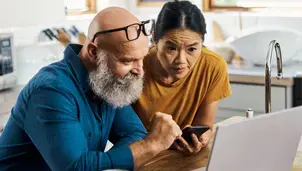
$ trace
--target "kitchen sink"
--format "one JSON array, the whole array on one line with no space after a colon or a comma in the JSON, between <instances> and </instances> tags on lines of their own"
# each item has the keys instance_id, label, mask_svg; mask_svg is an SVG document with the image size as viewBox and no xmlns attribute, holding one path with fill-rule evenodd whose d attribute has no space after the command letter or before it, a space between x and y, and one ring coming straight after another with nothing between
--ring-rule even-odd
<instances>
[{"instance_id":1,"label":"kitchen sink","mask_svg":"<svg viewBox=\"0 0 302 171\"><path fill-rule=\"evenodd\" d=\"M226 41L233 50L248 62L253 64L257 66L261 66L265 65L265 60L267 53L268 46L271 40L275 40L280 43L283 61L283 66L290 65L297 61L302 61L302 33L295 30L288 29L284 28L258 28L256 29L252 29L244 30L238 34L228 38ZM275 53L273 53L272 66L276 66L276 60Z\"/></svg>"}]
</instances>

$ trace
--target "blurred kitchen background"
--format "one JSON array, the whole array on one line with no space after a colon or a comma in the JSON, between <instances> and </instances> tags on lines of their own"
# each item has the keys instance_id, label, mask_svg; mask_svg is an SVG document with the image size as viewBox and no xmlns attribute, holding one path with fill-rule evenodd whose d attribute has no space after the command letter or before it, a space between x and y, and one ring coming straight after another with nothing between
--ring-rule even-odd
<instances>
[{"instance_id":1,"label":"blurred kitchen background","mask_svg":"<svg viewBox=\"0 0 302 171\"><path fill-rule=\"evenodd\" d=\"M234 116L245 116L247 108L252 108L255 114L265 114L265 66L269 43L274 40L280 43L283 60L283 80L276 79L277 72L275 54L273 52L272 64L271 103L273 111L294 107L302 104L302 52L302 0L190 0L202 10L207 22L207 32L204 45L222 55L229 64L230 80L233 92L232 96L222 101L216 119L218 121ZM142 20L156 18L165 0L34 0L0 0L0 126L5 124L7 118L20 90L41 67L62 59L66 35L73 42L78 43L82 41L86 33L89 24L95 13L109 6L119 6L129 10Z\"/></svg>"}]
</instances>

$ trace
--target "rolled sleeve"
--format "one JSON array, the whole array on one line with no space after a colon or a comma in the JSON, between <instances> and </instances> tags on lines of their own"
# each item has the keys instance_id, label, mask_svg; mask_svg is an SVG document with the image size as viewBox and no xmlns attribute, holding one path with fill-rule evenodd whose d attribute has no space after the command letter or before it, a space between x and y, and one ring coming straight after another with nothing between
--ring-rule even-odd
<instances>
[{"instance_id":1,"label":"rolled sleeve","mask_svg":"<svg viewBox=\"0 0 302 171\"><path fill-rule=\"evenodd\" d=\"M112 168L127 168L132 170L134 166L134 161L132 153L129 147L130 146L124 145L126 146L120 146L117 148L113 148L107 152L107 155L111 158L107 161L103 160L102 163L102 165L105 165L111 162L112 162Z\"/></svg>"}]
</instances>

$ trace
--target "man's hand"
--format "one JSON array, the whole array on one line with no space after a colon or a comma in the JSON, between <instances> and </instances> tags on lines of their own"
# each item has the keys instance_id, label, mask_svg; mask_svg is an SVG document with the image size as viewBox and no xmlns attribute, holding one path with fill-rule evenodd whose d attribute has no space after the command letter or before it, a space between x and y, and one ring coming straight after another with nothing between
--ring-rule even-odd
<instances>
[{"instance_id":1,"label":"man's hand","mask_svg":"<svg viewBox=\"0 0 302 171\"><path fill-rule=\"evenodd\" d=\"M149 133L147 136L146 140L152 141L156 142L156 147L159 148L160 151L168 149L170 147L177 137L181 137L182 133L181 129L180 128L174 120L173 120L171 115L165 114L158 112L157 112L154 117L151 123L151 125Z\"/></svg>"},{"instance_id":2,"label":"man's hand","mask_svg":"<svg viewBox=\"0 0 302 171\"><path fill-rule=\"evenodd\" d=\"M178 142L174 144L177 150L181 151L188 155L194 155L198 153L201 150L207 146L209 142L212 137L212 132L213 131L209 130L203 134L198 138L195 134L191 133L192 143L190 144L184 139L181 137L177 140Z\"/></svg>"},{"instance_id":3,"label":"man's hand","mask_svg":"<svg viewBox=\"0 0 302 171\"><path fill-rule=\"evenodd\" d=\"M181 136L182 132L180 128L174 120L173 120L171 115L169 115L157 112L152 120L150 130L146 137L140 141L138 141L130 145L131 150L134 158L135 167L134 170L138 169L142 164L162 151L163 151L169 148L176 139L176 138Z\"/></svg>"}]
</instances>

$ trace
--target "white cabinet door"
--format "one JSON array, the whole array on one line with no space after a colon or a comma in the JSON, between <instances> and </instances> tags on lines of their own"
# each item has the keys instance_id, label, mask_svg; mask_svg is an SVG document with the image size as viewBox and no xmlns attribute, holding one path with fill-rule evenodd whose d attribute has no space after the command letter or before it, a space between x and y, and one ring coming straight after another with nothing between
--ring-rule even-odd
<instances>
[{"instance_id":1,"label":"white cabinet door","mask_svg":"<svg viewBox=\"0 0 302 171\"><path fill-rule=\"evenodd\" d=\"M244 110L239 110L229 109L223 108L219 108L217 111L216 115L215 122L219 122L224 120L235 116L239 116L246 117L246 111ZM263 114L263 112L259 112L255 111L254 113L254 117L255 116L262 114Z\"/></svg>"},{"instance_id":2,"label":"white cabinet door","mask_svg":"<svg viewBox=\"0 0 302 171\"><path fill-rule=\"evenodd\" d=\"M232 83L231 86L232 91L232 95L229 97L225 99L221 100L219 107L225 109L229 109L245 111L249 108L251 108L255 111L257 112L264 113L265 111L265 87L260 85L252 85ZM286 103L288 97L286 93L286 88L284 87L278 87L272 86L271 89L271 99L272 111L276 111L286 109L287 104Z\"/></svg>"},{"instance_id":3,"label":"white cabinet door","mask_svg":"<svg viewBox=\"0 0 302 171\"><path fill-rule=\"evenodd\" d=\"M245 114L245 111L243 110L237 110L227 109L223 109L219 108L217 111L215 121L215 123L222 121L234 116L243 116L244 118Z\"/></svg>"}]
</instances>

